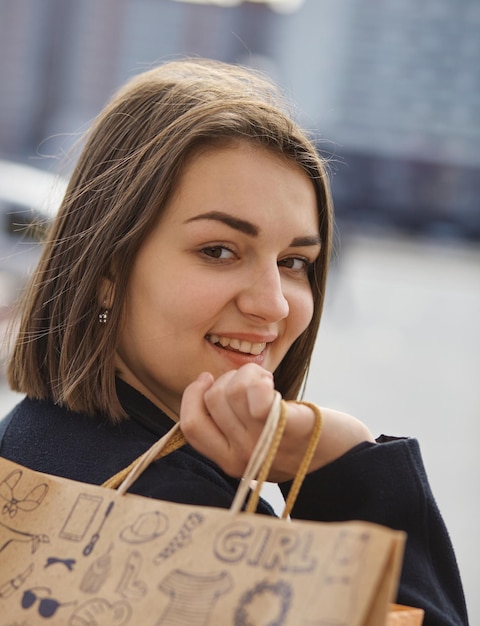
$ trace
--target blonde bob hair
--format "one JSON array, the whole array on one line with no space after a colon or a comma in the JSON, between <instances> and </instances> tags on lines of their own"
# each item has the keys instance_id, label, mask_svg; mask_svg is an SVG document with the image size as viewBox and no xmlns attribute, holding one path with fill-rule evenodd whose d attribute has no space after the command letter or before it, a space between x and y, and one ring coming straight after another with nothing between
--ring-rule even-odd
<instances>
[{"instance_id":1,"label":"blonde bob hair","mask_svg":"<svg viewBox=\"0 0 480 626\"><path fill-rule=\"evenodd\" d=\"M126 290L131 269L140 246L161 216L179 180L186 162L200 149L248 141L285 158L306 172L316 191L321 242L321 251L310 278L314 301L314 314L309 326L294 343L274 374L277 388L287 400L298 397L307 374L321 315L331 243L332 207L324 160L318 154L313 144L286 111L284 99L270 81L246 68L208 60L186 59L167 63L134 77L113 98L93 123L69 183L66 194L45 242L41 259L28 287L20 311L19 330L8 367L9 382L13 389L38 399L49 399L74 411L118 420L126 416L116 394L114 361ZM98 315L101 310L100 290L105 277L114 282L115 287L107 324L99 324Z\"/></svg>"}]
</instances>

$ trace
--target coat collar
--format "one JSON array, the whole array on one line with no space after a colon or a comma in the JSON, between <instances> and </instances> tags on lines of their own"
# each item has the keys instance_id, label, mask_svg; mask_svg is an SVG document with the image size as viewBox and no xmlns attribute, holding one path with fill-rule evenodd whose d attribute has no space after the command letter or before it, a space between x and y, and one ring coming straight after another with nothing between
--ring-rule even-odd
<instances>
[{"instance_id":1,"label":"coat collar","mask_svg":"<svg viewBox=\"0 0 480 626\"><path fill-rule=\"evenodd\" d=\"M119 400L124 409L131 418L156 436L161 437L173 427L175 422L147 398L134 388L118 377L116 379L116 389Z\"/></svg>"}]
</instances>

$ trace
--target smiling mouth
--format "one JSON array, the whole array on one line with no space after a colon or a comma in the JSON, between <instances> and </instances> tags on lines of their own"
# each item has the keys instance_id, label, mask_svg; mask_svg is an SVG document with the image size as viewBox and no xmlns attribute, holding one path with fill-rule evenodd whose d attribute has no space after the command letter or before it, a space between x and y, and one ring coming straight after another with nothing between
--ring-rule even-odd
<instances>
[{"instance_id":1,"label":"smiling mouth","mask_svg":"<svg viewBox=\"0 0 480 626\"><path fill-rule=\"evenodd\" d=\"M212 334L205 337L211 343L226 350L246 354L250 354L256 356L260 355L266 349L266 342L258 342L253 343L248 341L229 338Z\"/></svg>"}]
</instances>

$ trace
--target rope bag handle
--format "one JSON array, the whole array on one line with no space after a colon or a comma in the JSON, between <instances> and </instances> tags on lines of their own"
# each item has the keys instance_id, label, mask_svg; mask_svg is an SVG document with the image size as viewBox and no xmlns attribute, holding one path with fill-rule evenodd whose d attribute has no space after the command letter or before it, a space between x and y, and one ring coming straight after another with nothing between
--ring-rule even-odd
<instances>
[{"instance_id":1,"label":"rope bag handle","mask_svg":"<svg viewBox=\"0 0 480 626\"><path fill-rule=\"evenodd\" d=\"M265 424L245 470L230 509L231 514L238 513L244 504L248 494L251 493L244 511L251 513L255 512L260 495L261 488L265 482L279 446L285 428L287 403L282 399L279 392L275 392L274 399ZM183 446L187 442L180 427L180 423L176 423L167 433L128 466L104 482L102 486L111 489L115 489L122 496L152 462L164 457ZM304 404L313 410L315 421L310 440L290 489L281 519L285 519L290 515L320 438L322 425L322 417L319 407L312 403L299 401L295 404ZM254 490L250 492L250 482L256 478L257 482Z\"/></svg>"}]
</instances>

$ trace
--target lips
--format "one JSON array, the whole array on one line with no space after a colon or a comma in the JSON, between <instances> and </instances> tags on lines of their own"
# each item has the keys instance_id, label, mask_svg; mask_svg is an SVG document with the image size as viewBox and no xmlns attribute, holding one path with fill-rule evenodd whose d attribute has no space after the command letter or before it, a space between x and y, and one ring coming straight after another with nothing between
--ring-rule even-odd
<instances>
[{"instance_id":1,"label":"lips","mask_svg":"<svg viewBox=\"0 0 480 626\"><path fill-rule=\"evenodd\" d=\"M211 343L230 351L239 352L245 354L250 354L256 356L260 355L266 349L266 342L253 342L211 334L206 336L206 339Z\"/></svg>"}]
</instances>

